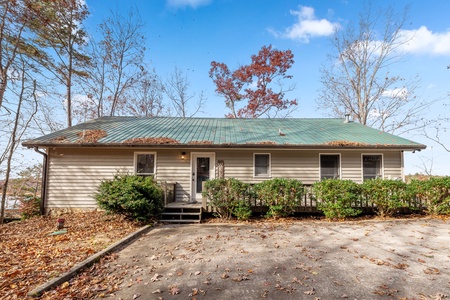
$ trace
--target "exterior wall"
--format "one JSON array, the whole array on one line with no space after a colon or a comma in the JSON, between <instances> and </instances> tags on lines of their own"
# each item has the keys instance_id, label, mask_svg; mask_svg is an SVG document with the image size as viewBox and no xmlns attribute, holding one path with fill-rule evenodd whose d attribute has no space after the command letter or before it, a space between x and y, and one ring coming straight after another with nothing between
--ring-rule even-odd
<instances>
[{"instance_id":1,"label":"exterior wall","mask_svg":"<svg viewBox=\"0 0 450 300\"><path fill-rule=\"evenodd\" d=\"M191 152L214 152L217 160L224 160L225 177L233 177L247 182L254 183L276 177L293 178L301 180L305 184L312 184L320 179L320 154L341 154L341 179L349 179L362 183L362 154L383 154L383 170L384 178L389 179L402 178L403 172L402 159L403 155L402 151L376 151L334 150L326 151L300 150L296 151L286 150L259 150L207 149L185 150L149 149L148 152L156 152L156 177L158 181L176 182L176 201L185 201L190 200L192 175L190 156ZM93 196L101 180L110 179L118 172L134 173L134 153L147 151L143 149L66 148L65 148L49 149L48 158L49 162L47 188L47 208L95 208L96 204ZM271 153L271 177L254 177L253 153ZM180 153L186 151L187 159L182 159Z\"/></svg>"},{"instance_id":2,"label":"exterior wall","mask_svg":"<svg viewBox=\"0 0 450 300\"><path fill-rule=\"evenodd\" d=\"M126 172L133 172L133 152L124 150L84 149L57 149L49 151L48 160L49 158L47 185L47 193L46 206L50 208L52 207L79 208L95 208L96 204L93 196L97 187L103 179L110 179L117 171Z\"/></svg>"},{"instance_id":3,"label":"exterior wall","mask_svg":"<svg viewBox=\"0 0 450 300\"><path fill-rule=\"evenodd\" d=\"M362 182L362 154L379 154L383 155L383 170L384 178L389 179L393 179L402 178L402 151L396 151L385 152L375 151L314 151L310 150L294 151L283 150L269 151L239 150L241 151L217 151L217 160L223 160L225 167L225 177L233 177L240 180L248 182L255 183L272 178L278 177L299 179L305 184L312 184L320 179L320 154L340 154L341 158L341 179L349 179L359 183ZM253 177L253 153L271 153L271 177Z\"/></svg>"}]
</instances>

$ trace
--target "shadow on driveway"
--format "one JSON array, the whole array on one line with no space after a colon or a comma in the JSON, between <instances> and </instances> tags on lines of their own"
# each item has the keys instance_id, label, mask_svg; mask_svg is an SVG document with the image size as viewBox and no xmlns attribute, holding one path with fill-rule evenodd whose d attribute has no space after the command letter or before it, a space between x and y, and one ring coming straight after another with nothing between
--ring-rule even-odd
<instances>
[{"instance_id":1,"label":"shadow on driveway","mask_svg":"<svg viewBox=\"0 0 450 300\"><path fill-rule=\"evenodd\" d=\"M443 221L432 219L348 222L340 223L318 222L299 222L288 224L273 223L231 224L167 225L156 228L118 253L119 257L109 268L114 272L128 272L119 292L115 293L114 299L313 299L439 299L450 296L450 226Z\"/></svg>"}]
</instances>

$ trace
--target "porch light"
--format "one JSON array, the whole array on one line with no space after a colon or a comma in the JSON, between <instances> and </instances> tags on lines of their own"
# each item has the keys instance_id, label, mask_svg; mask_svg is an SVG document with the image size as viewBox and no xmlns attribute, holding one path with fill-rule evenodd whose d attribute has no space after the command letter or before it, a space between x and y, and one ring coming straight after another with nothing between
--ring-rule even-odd
<instances>
[{"instance_id":1,"label":"porch light","mask_svg":"<svg viewBox=\"0 0 450 300\"><path fill-rule=\"evenodd\" d=\"M184 160L186 159L186 152L181 152L181 159Z\"/></svg>"}]
</instances>

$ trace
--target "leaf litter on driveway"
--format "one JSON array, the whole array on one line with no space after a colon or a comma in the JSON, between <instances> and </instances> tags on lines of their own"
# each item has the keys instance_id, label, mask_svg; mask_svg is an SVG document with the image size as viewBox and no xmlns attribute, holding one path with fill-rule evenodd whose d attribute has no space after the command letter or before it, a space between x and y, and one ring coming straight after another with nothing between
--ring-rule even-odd
<instances>
[{"instance_id":1,"label":"leaf litter on driveway","mask_svg":"<svg viewBox=\"0 0 450 300\"><path fill-rule=\"evenodd\" d=\"M269 222L232 224L167 225L156 228L118 253L119 258L108 267L114 271L115 266L128 262L131 269L135 266L148 270L148 285L139 282L127 288L125 282L136 279L136 274L128 273L125 280L111 297L115 299L129 299L138 292L143 299L170 299L174 297L193 299L332 299L340 298L363 299L382 297L397 299L435 299L437 295L441 297L450 297L450 255L449 251L450 233L445 220L431 219L360 221L334 223L328 222L305 222L273 223ZM134 264L128 259L133 256L139 256L139 262ZM150 258L159 257L158 261ZM158 294L151 293L159 290Z\"/></svg>"}]
</instances>

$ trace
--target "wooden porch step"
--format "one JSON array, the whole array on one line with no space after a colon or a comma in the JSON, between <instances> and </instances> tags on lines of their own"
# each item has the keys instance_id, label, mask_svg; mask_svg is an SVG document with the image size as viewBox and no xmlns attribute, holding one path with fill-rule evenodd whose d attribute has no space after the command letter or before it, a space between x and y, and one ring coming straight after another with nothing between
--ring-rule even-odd
<instances>
[{"instance_id":1,"label":"wooden porch step","mask_svg":"<svg viewBox=\"0 0 450 300\"><path fill-rule=\"evenodd\" d=\"M170 207L165 207L164 211L161 216L161 222L172 223L200 223L202 216L202 207L192 207L182 206L176 207L172 206Z\"/></svg>"},{"instance_id":2,"label":"wooden porch step","mask_svg":"<svg viewBox=\"0 0 450 300\"><path fill-rule=\"evenodd\" d=\"M165 212L161 214L165 216L172 215L201 215L201 213L193 212L182 212L184 213L176 212Z\"/></svg>"},{"instance_id":3,"label":"wooden porch step","mask_svg":"<svg viewBox=\"0 0 450 300\"><path fill-rule=\"evenodd\" d=\"M184 223L200 223L200 220L189 220L183 219L179 220L169 219L161 219L160 222L167 223L175 224Z\"/></svg>"}]
</instances>

